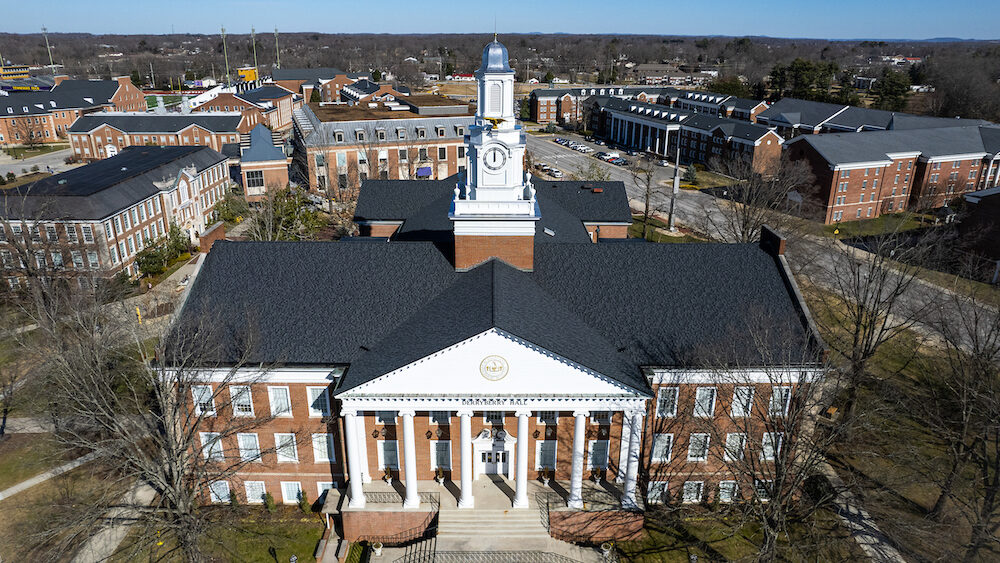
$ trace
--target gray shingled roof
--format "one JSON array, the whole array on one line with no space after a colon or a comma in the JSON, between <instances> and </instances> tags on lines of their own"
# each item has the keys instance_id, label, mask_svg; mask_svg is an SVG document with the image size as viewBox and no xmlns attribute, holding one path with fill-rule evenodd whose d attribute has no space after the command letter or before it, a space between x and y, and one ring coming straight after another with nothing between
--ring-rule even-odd
<instances>
[{"instance_id":1,"label":"gray shingled roof","mask_svg":"<svg viewBox=\"0 0 1000 563\"><path fill-rule=\"evenodd\" d=\"M250 146L242 151L240 158L241 162L257 162L282 160L287 159L281 148L275 146L272 132L265 126L259 123L249 134Z\"/></svg>"},{"instance_id":2,"label":"gray shingled roof","mask_svg":"<svg viewBox=\"0 0 1000 563\"><path fill-rule=\"evenodd\" d=\"M682 127L696 129L708 132L713 132L717 129L721 129L725 136L738 138L754 142L768 133L771 129L765 126L734 119L718 117L706 114L694 114L682 121Z\"/></svg>"},{"instance_id":3,"label":"gray shingled roof","mask_svg":"<svg viewBox=\"0 0 1000 563\"><path fill-rule=\"evenodd\" d=\"M774 125L776 121L790 125L803 125L809 127L816 127L848 106L791 98L782 98L758 115L758 119L765 119L769 124Z\"/></svg>"},{"instance_id":4,"label":"gray shingled roof","mask_svg":"<svg viewBox=\"0 0 1000 563\"><path fill-rule=\"evenodd\" d=\"M119 83L114 80L91 81L87 80L65 80L50 91L20 91L4 92L9 95L0 95L0 118L11 116L42 114L57 110L99 107L110 103L110 99L118 89Z\"/></svg>"},{"instance_id":5,"label":"gray shingled roof","mask_svg":"<svg viewBox=\"0 0 1000 563\"><path fill-rule=\"evenodd\" d=\"M804 142L809 144L832 165L868 162L888 161L890 153L919 152L922 157L936 157L969 154L980 154L995 155L1000 148L1000 127L947 127L943 128L877 131L850 133L807 134L791 139L788 143Z\"/></svg>"},{"instance_id":6,"label":"gray shingled roof","mask_svg":"<svg viewBox=\"0 0 1000 563\"><path fill-rule=\"evenodd\" d=\"M269 101L295 95L295 93L276 85L266 85L259 87L234 94L235 96L252 104L258 105Z\"/></svg>"},{"instance_id":7,"label":"gray shingled roof","mask_svg":"<svg viewBox=\"0 0 1000 563\"><path fill-rule=\"evenodd\" d=\"M193 166L200 171L226 160L225 156L208 147L192 146L163 147L155 146L135 146L123 149L118 155L8 190L2 204L2 213L6 219L48 219L99 220L146 199L160 191L153 183L177 176L182 168Z\"/></svg>"},{"instance_id":8,"label":"gray shingled roof","mask_svg":"<svg viewBox=\"0 0 1000 563\"><path fill-rule=\"evenodd\" d=\"M176 133L192 125L197 125L211 132L222 133L236 132L242 117L239 112L195 112L187 114L179 113L168 113L164 114L133 112L125 113L98 112L82 116L75 121L68 131L72 133L86 133L106 124L125 133Z\"/></svg>"}]
</instances>

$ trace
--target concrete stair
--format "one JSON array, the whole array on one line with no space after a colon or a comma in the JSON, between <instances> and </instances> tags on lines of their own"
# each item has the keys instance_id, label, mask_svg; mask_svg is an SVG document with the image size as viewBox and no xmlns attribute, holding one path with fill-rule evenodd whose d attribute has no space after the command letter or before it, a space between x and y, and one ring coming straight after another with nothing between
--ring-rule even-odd
<instances>
[{"instance_id":1,"label":"concrete stair","mask_svg":"<svg viewBox=\"0 0 1000 563\"><path fill-rule=\"evenodd\" d=\"M541 521L539 511L533 507L528 509L502 509L444 510L439 513L438 536L438 551L455 551L499 549L507 550L524 549L541 549L547 546L553 541Z\"/></svg>"}]
</instances>

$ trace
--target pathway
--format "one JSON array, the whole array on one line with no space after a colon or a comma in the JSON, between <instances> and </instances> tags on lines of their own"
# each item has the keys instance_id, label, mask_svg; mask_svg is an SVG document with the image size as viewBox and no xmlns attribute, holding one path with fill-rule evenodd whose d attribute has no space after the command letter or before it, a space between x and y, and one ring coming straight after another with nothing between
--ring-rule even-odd
<instances>
[{"instance_id":1,"label":"pathway","mask_svg":"<svg viewBox=\"0 0 1000 563\"><path fill-rule=\"evenodd\" d=\"M22 170L26 169L30 171L32 167L37 165L42 172L51 170L53 172L58 173L81 165L79 164L69 165L65 164L65 158L72 156L72 150L68 148L56 151L24 159L12 159L10 158L0 161L0 174L5 175L9 172L13 172L17 176L23 175Z\"/></svg>"},{"instance_id":2,"label":"pathway","mask_svg":"<svg viewBox=\"0 0 1000 563\"><path fill-rule=\"evenodd\" d=\"M88 454L86 455L40 474L36 476L21 482L0 492L0 500L3 500L34 486L44 482L52 478L76 468L83 464L88 462L94 458L96 454Z\"/></svg>"},{"instance_id":3,"label":"pathway","mask_svg":"<svg viewBox=\"0 0 1000 563\"><path fill-rule=\"evenodd\" d=\"M138 512L138 507L150 505L156 497L155 492L152 488L144 484L136 484L123 498L122 507L112 509L105 517L106 525L86 542L72 559L72 563L96 563L105 561L117 551L121 543L128 534Z\"/></svg>"},{"instance_id":4,"label":"pathway","mask_svg":"<svg viewBox=\"0 0 1000 563\"><path fill-rule=\"evenodd\" d=\"M881 531L876 523L849 490L846 485L829 463L825 462L819 466L820 472L826 477L837 494L833 502L838 516L847 528L851 536L871 560L881 563L905 563L905 559Z\"/></svg>"},{"instance_id":5,"label":"pathway","mask_svg":"<svg viewBox=\"0 0 1000 563\"><path fill-rule=\"evenodd\" d=\"M36 434L54 432L54 426L50 419L42 417L24 417L22 418L8 418L6 422L5 433Z\"/></svg>"}]
</instances>

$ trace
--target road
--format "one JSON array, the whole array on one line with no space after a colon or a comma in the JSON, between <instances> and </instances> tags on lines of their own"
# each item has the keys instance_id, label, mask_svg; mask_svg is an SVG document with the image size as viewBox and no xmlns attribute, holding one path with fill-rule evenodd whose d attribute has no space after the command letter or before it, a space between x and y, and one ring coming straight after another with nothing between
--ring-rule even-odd
<instances>
[{"instance_id":1,"label":"road","mask_svg":"<svg viewBox=\"0 0 1000 563\"><path fill-rule=\"evenodd\" d=\"M72 156L72 150L68 148L66 149L52 152L22 160L18 159L10 159L4 152L0 158L0 175L6 175L9 171L18 176L24 175L22 171L26 169L30 171L33 166L37 165L42 172L46 171L50 168L55 172L61 172L80 165L68 165L64 162L66 158Z\"/></svg>"}]
</instances>

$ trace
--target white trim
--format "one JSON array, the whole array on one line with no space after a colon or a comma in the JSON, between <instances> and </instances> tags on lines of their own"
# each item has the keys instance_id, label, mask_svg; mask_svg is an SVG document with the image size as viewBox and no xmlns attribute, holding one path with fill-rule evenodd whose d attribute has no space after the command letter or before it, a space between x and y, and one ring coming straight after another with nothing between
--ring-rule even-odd
<instances>
[{"instance_id":1,"label":"white trim","mask_svg":"<svg viewBox=\"0 0 1000 563\"><path fill-rule=\"evenodd\" d=\"M297 443L294 433L274 433L275 449L276 457L278 463L299 463L299 458L297 448ZM281 447L283 437L290 437L292 438L290 444L292 451L291 459L282 459Z\"/></svg>"},{"instance_id":2,"label":"white trim","mask_svg":"<svg viewBox=\"0 0 1000 563\"><path fill-rule=\"evenodd\" d=\"M674 443L674 437L673 433L654 433L650 453L650 460L654 463L669 463L672 458L672 451ZM668 450L665 458L660 458L654 457L656 450L656 439L661 436L665 436L669 438L669 445Z\"/></svg>"},{"instance_id":3,"label":"white trim","mask_svg":"<svg viewBox=\"0 0 1000 563\"><path fill-rule=\"evenodd\" d=\"M704 495L704 481L686 481L682 484L681 497L682 503L689 504L696 504L702 502ZM688 498L687 489L688 485L697 486L697 498Z\"/></svg>"},{"instance_id":4,"label":"white trim","mask_svg":"<svg viewBox=\"0 0 1000 563\"><path fill-rule=\"evenodd\" d=\"M288 505L293 505L299 503L299 498L289 499L287 498L286 493L285 486L294 484L298 489L297 497L303 493L301 482L297 481L280 481L280 487L282 498L282 503Z\"/></svg>"},{"instance_id":5,"label":"white trim","mask_svg":"<svg viewBox=\"0 0 1000 563\"><path fill-rule=\"evenodd\" d=\"M734 480L721 480L719 483L718 499L720 503L728 503L735 502L738 497L738 483ZM722 492L725 487L731 486L730 498L728 500L723 497Z\"/></svg>"},{"instance_id":6,"label":"white trim","mask_svg":"<svg viewBox=\"0 0 1000 563\"><path fill-rule=\"evenodd\" d=\"M983 152L981 153L967 153L963 154L941 155L930 157L920 157L920 160L925 162L932 163L953 161L960 160L981 160L988 156L988 153Z\"/></svg>"},{"instance_id":7,"label":"white trim","mask_svg":"<svg viewBox=\"0 0 1000 563\"><path fill-rule=\"evenodd\" d=\"M199 432L199 436L203 458L207 460L220 461L224 459L225 454L221 439L221 434L218 432ZM216 444L218 448L216 453L215 449Z\"/></svg>"},{"instance_id":8,"label":"white trim","mask_svg":"<svg viewBox=\"0 0 1000 563\"><path fill-rule=\"evenodd\" d=\"M199 370L195 374L194 379L207 382L223 382L237 384L268 383L329 383L339 379L343 374L346 368L333 366L313 368L278 368L271 370L263 370L255 368L223 368ZM163 370L164 377L176 377L178 371L168 367Z\"/></svg>"},{"instance_id":9,"label":"white trim","mask_svg":"<svg viewBox=\"0 0 1000 563\"><path fill-rule=\"evenodd\" d=\"M383 472L386 468L384 457L384 444L391 443L395 445L395 449L396 459L395 464L388 469L399 471L399 447L398 440L376 440L377 454L377 469Z\"/></svg>"},{"instance_id":10,"label":"white trim","mask_svg":"<svg viewBox=\"0 0 1000 563\"><path fill-rule=\"evenodd\" d=\"M652 504L662 504L667 500L663 497L669 497L669 482L664 480L658 481L650 481L647 487L647 503ZM654 496L654 491L658 491L658 495Z\"/></svg>"},{"instance_id":11,"label":"white trim","mask_svg":"<svg viewBox=\"0 0 1000 563\"><path fill-rule=\"evenodd\" d=\"M259 437L257 433L239 433L236 435L238 451L241 461L262 463L262 459L260 445ZM255 443L256 454L252 455L245 455L244 449L241 440L244 437L252 437Z\"/></svg>"},{"instance_id":12,"label":"white trim","mask_svg":"<svg viewBox=\"0 0 1000 563\"><path fill-rule=\"evenodd\" d=\"M249 504L264 504L264 498L267 493L265 481L244 481L244 490L246 498L246 502ZM251 495L250 486L252 484L259 484L261 493L259 497L255 498Z\"/></svg>"},{"instance_id":13,"label":"white trim","mask_svg":"<svg viewBox=\"0 0 1000 563\"><path fill-rule=\"evenodd\" d=\"M554 470L558 465L558 440L553 440L544 439L540 440L535 440L535 460L534 467L536 471L540 471L544 469L550 469ZM553 456L553 463L552 467L541 467L541 448L543 443L554 443Z\"/></svg>"},{"instance_id":14,"label":"white trim","mask_svg":"<svg viewBox=\"0 0 1000 563\"><path fill-rule=\"evenodd\" d=\"M214 391L211 385L203 384L191 385L192 398L194 409L194 413L200 416L203 414L207 417L213 417L217 415L217 407L215 403ZM211 410L201 410L198 394L197 396L196 391L197 390L206 388L208 389L208 394L206 398L211 402L212 406Z\"/></svg>"},{"instance_id":15,"label":"white trim","mask_svg":"<svg viewBox=\"0 0 1000 563\"><path fill-rule=\"evenodd\" d=\"M710 448L711 442L709 433L691 433L689 436L687 461L692 462L703 462L707 460ZM692 452L693 438L696 436L704 436L705 440L705 450L703 456L692 456Z\"/></svg>"},{"instance_id":16,"label":"white trim","mask_svg":"<svg viewBox=\"0 0 1000 563\"><path fill-rule=\"evenodd\" d=\"M758 383L780 384L793 384L801 382L810 382L820 379L826 371L826 368L811 365L798 368L781 367L771 370L765 369L740 369L723 372L716 370L700 370L657 368L646 369L651 385L712 384L733 384L742 385Z\"/></svg>"},{"instance_id":17,"label":"white trim","mask_svg":"<svg viewBox=\"0 0 1000 563\"><path fill-rule=\"evenodd\" d=\"M836 171L845 170L851 170L867 168L876 168L889 166L892 164L892 160L880 160L876 161L870 161L846 163L834 164L832 170Z\"/></svg>"},{"instance_id":18,"label":"white trim","mask_svg":"<svg viewBox=\"0 0 1000 563\"><path fill-rule=\"evenodd\" d=\"M753 385L736 385L733 389L733 398L731 402L730 416L734 418L745 418L751 416L752 417L756 390ZM745 405L736 402L737 389L750 389L749 399ZM746 407L745 411L736 412L737 406Z\"/></svg>"},{"instance_id":19,"label":"white trim","mask_svg":"<svg viewBox=\"0 0 1000 563\"><path fill-rule=\"evenodd\" d=\"M445 470L451 470L452 468L453 453L450 440L429 440L430 456L430 469L435 472L438 468L437 461L437 445L440 443L448 445L448 466L441 468Z\"/></svg>"},{"instance_id":20,"label":"white trim","mask_svg":"<svg viewBox=\"0 0 1000 563\"><path fill-rule=\"evenodd\" d=\"M254 417L255 411L253 401L252 388L248 385L230 385L229 387L231 408L233 417ZM238 413L236 409L236 401L238 396L243 394L241 393L235 393L234 389L246 389L246 395L249 399L250 407L250 413Z\"/></svg>"},{"instance_id":21,"label":"white trim","mask_svg":"<svg viewBox=\"0 0 1000 563\"><path fill-rule=\"evenodd\" d=\"M701 386L696 388L694 407L692 412L692 416L700 418L712 418L715 416L715 412L718 396L718 391L717 387L711 386ZM707 412L699 413L699 397L703 392L707 392L711 390L711 403Z\"/></svg>"},{"instance_id":22,"label":"white trim","mask_svg":"<svg viewBox=\"0 0 1000 563\"><path fill-rule=\"evenodd\" d=\"M723 449L723 457L725 461L736 461L745 459L746 450L748 442L748 438L746 433L738 432L733 433L727 433ZM735 438L736 436L740 441L738 452L734 452L730 445L730 440ZM738 453L738 456L733 456L732 453Z\"/></svg>"},{"instance_id":23,"label":"white trim","mask_svg":"<svg viewBox=\"0 0 1000 563\"><path fill-rule=\"evenodd\" d=\"M313 433L311 436L311 440L313 455L313 463L327 463L336 462L336 453L335 451L333 437L331 433ZM324 458L317 455L322 452L317 447L317 442L321 444L324 439L326 442L326 457Z\"/></svg>"},{"instance_id":24,"label":"white trim","mask_svg":"<svg viewBox=\"0 0 1000 563\"><path fill-rule=\"evenodd\" d=\"M293 417L292 410L293 412L290 390L288 386L268 386L267 388L270 412L272 417L289 418ZM282 389L285 391L288 403L288 410L284 412L276 412L273 391L278 389Z\"/></svg>"},{"instance_id":25,"label":"white trim","mask_svg":"<svg viewBox=\"0 0 1000 563\"><path fill-rule=\"evenodd\" d=\"M330 416L331 408L331 399L326 386L306 386L306 396L309 413L309 417L314 418ZM325 412L314 409L313 406L314 400L311 394L313 390L319 390L325 395L326 403L326 408Z\"/></svg>"},{"instance_id":26,"label":"white trim","mask_svg":"<svg viewBox=\"0 0 1000 563\"><path fill-rule=\"evenodd\" d=\"M321 481L317 483L317 499L321 499L326 491L332 490L337 488L335 483L331 481Z\"/></svg>"},{"instance_id":27,"label":"white trim","mask_svg":"<svg viewBox=\"0 0 1000 563\"><path fill-rule=\"evenodd\" d=\"M588 440L586 456L586 469L590 470L594 469L592 456L596 442L602 442L606 443L604 461L603 466L599 469L608 469L610 466L610 439L604 439L602 440Z\"/></svg>"},{"instance_id":28,"label":"white trim","mask_svg":"<svg viewBox=\"0 0 1000 563\"><path fill-rule=\"evenodd\" d=\"M210 502L218 504L222 504L230 502L232 492L228 481L222 480L212 481L208 486L210 497ZM225 498L214 489L218 486L223 486L225 490Z\"/></svg>"}]
</instances>

